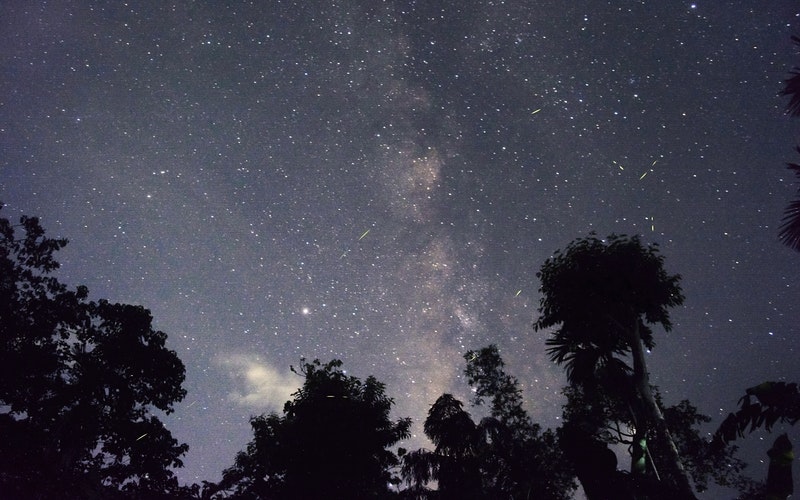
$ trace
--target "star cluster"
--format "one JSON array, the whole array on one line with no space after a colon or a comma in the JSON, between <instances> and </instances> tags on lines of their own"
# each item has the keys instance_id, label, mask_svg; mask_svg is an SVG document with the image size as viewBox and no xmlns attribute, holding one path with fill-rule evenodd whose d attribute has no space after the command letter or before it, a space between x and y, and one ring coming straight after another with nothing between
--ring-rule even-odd
<instances>
[{"instance_id":1,"label":"star cluster","mask_svg":"<svg viewBox=\"0 0 800 500\"><path fill-rule=\"evenodd\" d=\"M287 369L301 358L342 359L348 372L363 377L374 373L397 403L395 415L414 417L415 446L422 444L421 422L436 397L446 391L469 398L461 372L464 352L494 342L523 386L532 416L545 426L558 426L564 373L544 355L545 333L531 330L538 301L536 270L552 252L588 232L637 234L660 245L670 272L682 273L687 305L673 313L674 332L657 335L650 368L669 404L687 398L719 423L747 387L768 379L798 380L796 254L777 243L777 224L793 190L782 164L792 160L797 125L784 115L778 92L796 57L789 35L798 31L795 2L779 1L754 8L748 3L489 1L465 1L71 2L32 3L11 2L0 7L0 186L5 216L40 215L48 233L72 240L60 257L65 282L88 285L93 296L146 305L186 365L188 397L166 421L176 437L192 446L179 476L185 481L215 480L250 438L249 416L278 409L301 381Z\"/></svg>"}]
</instances>

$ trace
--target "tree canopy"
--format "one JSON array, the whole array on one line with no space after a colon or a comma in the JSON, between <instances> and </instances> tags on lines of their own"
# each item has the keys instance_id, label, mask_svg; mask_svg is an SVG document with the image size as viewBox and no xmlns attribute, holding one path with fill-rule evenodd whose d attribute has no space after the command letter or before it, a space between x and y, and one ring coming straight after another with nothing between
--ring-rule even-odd
<instances>
[{"instance_id":1,"label":"tree canopy","mask_svg":"<svg viewBox=\"0 0 800 500\"><path fill-rule=\"evenodd\" d=\"M281 412L250 418L254 437L217 484L204 483L202 498L266 499L353 498L479 499L492 498L567 500L580 480L589 499L691 498L711 480L741 490L748 499L760 491L782 499L792 493L792 447L786 435L779 437L769 452L770 470L766 486L743 477L744 463L735 458L733 441L753 429L800 421L800 392L796 383L768 382L747 389L737 412L730 414L710 441L701 436L698 426L710 422L688 400L667 408L650 382L643 351L655 347L654 325L670 331L669 309L683 303L679 275L668 274L656 245L643 246L639 238L613 235L605 240L592 236L576 240L544 263L539 273L542 296L534 329L552 329L547 345L551 359L568 369L562 428L545 431L528 416L518 379L507 373L497 345L465 353L465 378L473 393L471 408L486 415L477 422L454 395L442 394L431 406L422 428L435 448L393 452L393 447L410 435L411 419L390 419L393 400L385 394L385 385L370 376L363 381L346 373L339 360L305 362L294 371L304 382ZM140 306L90 300L86 287L69 288L52 275L59 266L54 254L68 242L46 237L37 218L21 216L18 225L0 217L0 411L0 494L13 498L200 498L200 486L179 486L172 469L179 466L189 446L177 442L153 411L170 413L187 392L182 387L186 369L175 352L166 348L167 334L153 329L151 312ZM629 445L631 472L618 470L616 456L609 446Z\"/></svg>"},{"instance_id":2,"label":"tree canopy","mask_svg":"<svg viewBox=\"0 0 800 500\"><path fill-rule=\"evenodd\" d=\"M346 375L339 359L323 364L317 359L310 363L304 361L298 373L304 377L303 385L284 406L283 415L274 413L251 418L254 437L245 450L237 454L234 465L224 471L222 481L211 491L217 491L220 498L304 499L317 498L339 499L368 498L384 498L392 495L388 485L400 482L393 476L393 468L399 464L397 456L388 448L408 437L411 419L389 420L393 400L385 395L385 386L370 375L364 382L353 376Z\"/></svg>"},{"instance_id":3,"label":"tree canopy","mask_svg":"<svg viewBox=\"0 0 800 500\"><path fill-rule=\"evenodd\" d=\"M603 241L592 234L569 244L563 253L558 251L544 263L537 275L541 281L540 317L534 324L535 329L557 327L547 342L551 359L566 366L568 382L588 395L598 389L621 400L628 409L633 426L631 471L643 475L650 471L655 473L654 462L647 452L647 442L650 437L661 446L666 458L661 464L661 475L670 489L681 498L694 498L690 482L667 424L650 385L643 348L652 349L655 344L651 325L660 324L667 331L671 329L668 308L682 304L684 298L679 285L680 276L667 274L656 245L643 246L638 236L612 235Z\"/></svg>"},{"instance_id":4,"label":"tree canopy","mask_svg":"<svg viewBox=\"0 0 800 500\"><path fill-rule=\"evenodd\" d=\"M441 395L431 408L424 425L425 433L435 445L435 450L419 449L404 456L403 475L411 486L409 492L416 498L467 499L512 498L568 499L575 488L572 471L561 452L554 432L548 430L543 432L538 424L533 423L524 408L522 396L517 379L505 372L504 363L495 344L475 351L465 353L467 381L476 394L472 402L477 408L489 400L490 414L476 424L464 409L462 403L449 394ZM437 490L426 489L425 484L436 480Z\"/></svg>"},{"instance_id":5,"label":"tree canopy","mask_svg":"<svg viewBox=\"0 0 800 500\"><path fill-rule=\"evenodd\" d=\"M596 368L613 367L615 355L626 355L633 347L629 333L634 326L638 326L640 339L648 349L654 348L653 332L649 325L660 324L668 332L671 328L668 309L683 303L684 298L679 283L681 275L668 275L663 266L664 257L659 254L657 245L643 246L638 236L612 235L605 241L593 236L572 241L563 252L557 251L543 265L536 276L541 279L540 292L539 317L533 327L538 330L558 326L554 334L546 341L551 358L566 367L570 382L581 382L593 377Z\"/></svg>"},{"instance_id":6,"label":"tree canopy","mask_svg":"<svg viewBox=\"0 0 800 500\"><path fill-rule=\"evenodd\" d=\"M152 411L157 409L169 414L186 393L182 386L186 369L174 351L165 348L166 334L153 329L151 313L143 307L89 300L86 287L70 289L51 275L60 266L53 255L67 244L67 240L47 238L37 218L22 216L16 226L5 218L0 218L0 360L0 482L0 490L11 496L23 498L145 497L157 498L161 495L177 495L181 492L171 468L182 466L180 458L189 447L176 441Z\"/></svg>"}]
</instances>

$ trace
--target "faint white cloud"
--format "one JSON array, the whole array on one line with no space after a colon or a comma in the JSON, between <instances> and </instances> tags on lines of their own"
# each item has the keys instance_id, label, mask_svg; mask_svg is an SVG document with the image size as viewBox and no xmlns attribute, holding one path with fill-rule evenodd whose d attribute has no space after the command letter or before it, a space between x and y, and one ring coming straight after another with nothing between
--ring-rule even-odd
<instances>
[{"instance_id":1,"label":"faint white cloud","mask_svg":"<svg viewBox=\"0 0 800 500\"><path fill-rule=\"evenodd\" d=\"M257 356L244 354L233 354L219 357L217 363L228 370L228 375L233 379L236 386L228 395L230 401L238 405L261 410L280 411L286 402L291 399L291 395L301 386L302 378L291 372L287 368L285 372L281 372L272 366L260 360Z\"/></svg>"}]
</instances>

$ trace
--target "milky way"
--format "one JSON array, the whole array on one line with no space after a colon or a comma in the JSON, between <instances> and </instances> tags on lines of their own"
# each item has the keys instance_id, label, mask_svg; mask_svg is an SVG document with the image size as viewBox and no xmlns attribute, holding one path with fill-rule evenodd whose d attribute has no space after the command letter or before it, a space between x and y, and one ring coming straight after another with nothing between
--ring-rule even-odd
<instances>
[{"instance_id":1,"label":"milky way","mask_svg":"<svg viewBox=\"0 0 800 500\"><path fill-rule=\"evenodd\" d=\"M378 377L396 401L395 415L415 418L413 447L423 445L421 425L429 405L445 390L467 399L462 353L494 342L521 383L532 415L546 427L557 427L564 373L544 355L545 332L531 331L539 298L535 273L551 252L590 232L636 234L660 244L669 271L682 274L687 305L673 312L674 332L657 335L649 366L668 403L688 398L719 423L747 387L768 379L800 380L796 359L798 324L797 254L778 244L777 225L794 189L782 164L791 161L799 123L785 116L778 92L790 67L800 61L788 37L799 30L796 2L778 1L752 8L749 2L522 2L347 1L139 3L51 2L28 6L17 1L0 7L0 184L5 216L40 215L49 234L69 237L58 275L71 284L87 284L94 297L145 305L187 366L187 397L166 420L176 437L191 447L179 476L184 481L216 480L250 438L249 416L279 409L301 380L288 369L302 358L342 359L349 374ZM765 448L757 436L747 458L757 464Z\"/></svg>"}]
</instances>

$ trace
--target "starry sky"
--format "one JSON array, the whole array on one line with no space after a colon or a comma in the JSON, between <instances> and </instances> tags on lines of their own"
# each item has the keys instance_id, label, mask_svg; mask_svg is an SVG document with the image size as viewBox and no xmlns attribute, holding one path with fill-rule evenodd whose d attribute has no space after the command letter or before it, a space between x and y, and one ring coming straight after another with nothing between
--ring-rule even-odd
<instances>
[{"instance_id":1,"label":"starry sky","mask_svg":"<svg viewBox=\"0 0 800 500\"><path fill-rule=\"evenodd\" d=\"M58 0L45 2L7 1L0 5L0 195L4 216L39 215L49 235L69 237L58 276L71 285L87 284L93 297L145 305L187 367L187 396L165 420L175 437L191 447L179 476L183 483L216 479L251 438L249 416L279 409L303 380L288 370L302 358L342 359L350 375L376 375L396 402L394 416L415 419L411 448L423 445L421 425L430 404L445 390L467 400L462 353L496 342L511 372L519 378L533 418L547 428L558 426L564 373L544 355L545 332L532 332L539 298L536 271L554 251L591 232L635 234L660 245L669 272L682 274L686 303L673 311L674 331L658 333L648 366L668 405L688 398L719 424L747 388L765 380L800 380L798 254L779 244L777 233L783 209L797 189L784 163L795 160L800 120L786 116L779 92L789 69L800 61L789 36L800 32L800 7L793 1L750 2L501 0L403 1L399 0L112 2ZM767 470L759 462L770 437L749 438L744 451L759 478Z\"/></svg>"}]
</instances>

